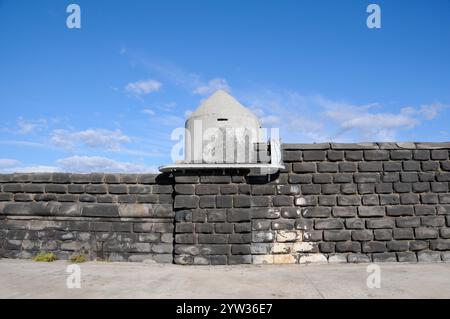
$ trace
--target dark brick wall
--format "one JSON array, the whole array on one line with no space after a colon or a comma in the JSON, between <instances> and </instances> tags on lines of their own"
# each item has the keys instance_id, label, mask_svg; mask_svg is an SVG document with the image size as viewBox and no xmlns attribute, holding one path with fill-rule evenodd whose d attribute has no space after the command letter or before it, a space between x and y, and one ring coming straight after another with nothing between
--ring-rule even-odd
<instances>
[{"instance_id":1,"label":"dark brick wall","mask_svg":"<svg viewBox=\"0 0 450 319\"><path fill-rule=\"evenodd\" d=\"M53 251L62 258L81 252L93 259L139 261L147 259L184 264L308 263L313 262L450 261L450 143L380 143L348 144L324 143L320 144L283 144L285 169L271 176L250 176L244 171L193 171L182 173L153 175L143 174L18 174L0 175L0 252L2 256L28 258L40 251Z\"/></svg>"},{"instance_id":2,"label":"dark brick wall","mask_svg":"<svg viewBox=\"0 0 450 319\"><path fill-rule=\"evenodd\" d=\"M71 255L81 253L92 259L99 259L115 261L139 261L150 259L159 262L172 262L174 217L172 206L173 182L167 175L89 174L35 173L37 174L18 174L0 175L0 252L4 257L17 258L29 258L42 251L53 251L60 259L68 259Z\"/></svg>"}]
</instances>

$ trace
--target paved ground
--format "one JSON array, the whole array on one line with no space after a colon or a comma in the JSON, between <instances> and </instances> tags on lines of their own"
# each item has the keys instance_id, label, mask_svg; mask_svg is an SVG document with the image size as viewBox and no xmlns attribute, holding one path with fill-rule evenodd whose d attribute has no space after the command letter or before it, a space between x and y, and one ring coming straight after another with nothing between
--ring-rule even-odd
<instances>
[{"instance_id":1,"label":"paved ground","mask_svg":"<svg viewBox=\"0 0 450 319\"><path fill-rule=\"evenodd\" d=\"M368 289L366 279L371 274L366 271L367 264L309 265L219 266L184 266L137 263L110 263L92 262L81 264L81 289L68 289L66 285L67 275L66 268L69 264L64 261L49 263L39 263L31 261L2 259L0 263L0 298L222 298L450 298L450 264L381 264L381 288Z\"/></svg>"}]
</instances>

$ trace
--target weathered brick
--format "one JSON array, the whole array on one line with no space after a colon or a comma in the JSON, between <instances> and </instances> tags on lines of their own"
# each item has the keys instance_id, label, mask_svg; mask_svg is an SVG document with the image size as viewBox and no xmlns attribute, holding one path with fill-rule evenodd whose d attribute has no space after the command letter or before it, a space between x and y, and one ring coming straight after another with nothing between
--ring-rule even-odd
<instances>
[{"instance_id":1,"label":"weathered brick","mask_svg":"<svg viewBox=\"0 0 450 319\"><path fill-rule=\"evenodd\" d=\"M386 206L386 212L387 216L410 216L414 215L414 206L408 206L401 205L397 206Z\"/></svg>"},{"instance_id":2,"label":"weathered brick","mask_svg":"<svg viewBox=\"0 0 450 319\"><path fill-rule=\"evenodd\" d=\"M321 185L313 184L311 185L301 185L301 192L303 195L307 195L320 194L321 187L319 186Z\"/></svg>"},{"instance_id":3,"label":"weathered brick","mask_svg":"<svg viewBox=\"0 0 450 319\"><path fill-rule=\"evenodd\" d=\"M430 158L430 151L428 150L414 150L413 153L413 158L416 160L421 160L421 161L425 160L429 160Z\"/></svg>"},{"instance_id":4,"label":"weathered brick","mask_svg":"<svg viewBox=\"0 0 450 319\"><path fill-rule=\"evenodd\" d=\"M391 150L390 152L390 156L392 160L408 160L412 158L412 151L410 150Z\"/></svg>"},{"instance_id":5,"label":"weathered brick","mask_svg":"<svg viewBox=\"0 0 450 319\"><path fill-rule=\"evenodd\" d=\"M318 150L306 150L308 151L303 151L303 160L306 161L324 161L326 158L326 151Z\"/></svg>"},{"instance_id":6,"label":"weathered brick","mask_svg":"<svg viewBox=\"0 0 450 319\"><path fill-rule=\"evenodd\" d=\"M345 151L345 159L349 161L361 161L363 158L363 151Z\"/></svg>"},{"instance_id":7,"label":"weathered brick","mask_svg":"<svg viewBox=\"0 0 450 319\"><path fill-rule=\"evenodd\" d=\"M420 195L421 201L424 204L438 204L439 202L439 198L437 194L429 193L425 193L427 194L422 194Z\"/></svg>"},{"instance_id":8,"label":"weathered brick","mask_svg":"<svg viewBox=\"0 0 450 319\"><path fill-rule=\"evenodd\" d=\"M362 229L365 227L365 223L363 219L357 218L350 218L345 220L346 228L349 229Z\"/></svg>"},{"instance_id":9,"label":"weathered brick","mask_svg":"<svg viewBox=\"0 0 450 319\"><path fill-rule=\"evenodd\" d=\"M431 150L431 159L434 160L448 160L449 156L449 151L447 150Z\"/></svg>"},{"instance_id":10,"label":"weathered brick","mask_svg":"<svg viewBox=\"0 0 450 319\"><path fill-rule=\"evenodd\" d=\"M420 198L419 195L410 193L402 193L404 194L400 194L400 203L403 205L417 204L420 202Z\"/></svg>"},{"instance_id":11,"label":"weathered brick","mask_svg":"<svg viewBox=\"0 0 450 319\"><path fill-rule=\"evenodd\" d=\"M320 230L321 229L342 229L345 227L344 226L343 222L339 219L319 219L315 221L315 228Z\"/></svg>"},{"instance_id":12,"label":"weathered brick","mask_svg":"<svg viewBox=\"0 0 450 319\"><path fill-rule=\"evenodd\" d=\"M335 183L352 183L353 181L353 174L347 173L337 173L333 174L333 179Z\"/></svg>"},{"instance_id":13,"label":"weathered brick","mask_svg":"<svg viewBox=\"0 0 450 319\"><path fill-rule=\"evenodd\" d=\"M360 205L361 203L361 197L358 195L339 195L338 198L338 205L343 206L353 206Z\"/></svg>"},{"instance_id":14,"label":"weathered brick","mask_svg":"<svg viewBox=\"0 0 450 319\"><path fill-rule=\"evenodd\" d=\"M375 184L371 183L367 183L369 184L358 184L358 190L359 194L373 194L375 191Z\"/></svg>"},{"instance_id":15,"label":"weathered brick","mask_svg":"<svg viewBox=\"0 0 450 319\"><path fill-rule=\"evenodd\" d=\"M312 162L307 163L303 162L304 163L294 163L293 166L293 171L297 173L306 173L310 172L312 173L316 172L316 163L312 163Z\"/></svg>"},{"instance_id":16,"label":"weathered brick","mask_svg":"<svg viewBox=\"0 0 450 319\"><path fill-rule=\"evenodd\" d=\"M252 218L257 219L262 219L269 218L267 219L279 218L281 214L281 210L279 208L265 207L263 208L251 208L251 214Z\"/></svg>"},{"instance_id":17,"label":"weathered brick","mask_svg":"<svg viewBox=\"0 0 450 319\"><path fill-rule=\"evenodd\" d=\"M329 150L327 152L327 156L328 160L333 161L342 161L344 158L344 153L343 151Z\"/></svg>"},{"instance_id":18,"label":"weathered brick","mask_svg":"<svg viewBox=\"0 0 450 319\"><path fill-rule=\"evenodd\" d=\"M335 206L337 202L336 200L336 196L334 195L320 195L319 197L318 195L319 205L322 206Z\"/></svg>"},{"instance_id":19,"label":"weathered brick","mask_svg":"<svg viewBox=\"0 0 450 319\"><path fill-rule=\"evenodd\" d=\"M420 217L422 226L439 227L445 226L445 217L443 216L422 216L423 217Z\"/></svg>"},{"instance_id":20,"label":"weathered brick","mask_svg":"<svg viewBox=\"0 0 450 319\"><path fill-rule=\"evenodd\" d=\"M174 207L177 208L194 208L198 207L199 199L197 196L189 195L177 195L175 198Z\"/></svg>"},{"instance_id":21,"label":"weathered brick","mask_svg":"<svg viewBox=\"0 0 450 319\"><path fill-rule=\"evenodd\" d=\"M415 229L415 235L416 239L433 239L438 238L438 230L433 228L424 227L420 227Z\"/></svg>"},{"instance_id":22,"label":"weathered brick","mask_svg":"<svg viewBox=\"0 0 450 319\"><path fill-rule=\"evenodd\" d=\"M357 184L345 184L341 185L341 193L345 195L349 195L356 194L357 192Z\"/></svg>"},{"instance_id":23,"label":"weathered brick","mask_svg":"<svg viewBox=\"0 0 450 319\"><path fill-rule=\"evenodd\" d=\"M354 174L355 182L358 183L375 183L380 182L380 174L378 173L356 173Z\"/></svg>"},{"instance_id":24,"label":"weathered brick","mask_svg":"<svg viewBox=\"0 0 450 319\"><path fill-rule=\"evenodd\" d=\"M364 156L365 160L372 161L378 161L385 160L389 160L389 151L383 150L364 150Z\"/></svg>"},{"instance_id":25,"label":"weathered brick","mask_svg":"<svg viewBox=\"0 0 450 319\"><path fill-rule=\"evenodd\" d=\"M363 205L372 206L376 206L380 204L379 198L378 195L374 194L368 194L362 196L362 203Z\"/></svg>"},{"instance_id":26,"label":"weathered brick","mask_svg":"<svg viewBox=\"0 0 450 319\"><path fill-rule=\"evenodd\" d=\"M357 168L357 167L356 163L352 162L342 162L338 163L339 172L356 172Z\"/></svg>"},{"instance_id":27,"label":"weathered brick","mask_svg":"<svg viewBox=\"0 0 450 319\"><path fill-rule=\"evenodd\" d=\"M372 231L368 230L354 230L351 232L352 236L352 240L357 241L369 241L373 240L373 235Z\"/></svg>"},{"instance_id":28,"label":"weathered brick","mask_svg":"<svg viewBox=\"0 0 450 319\"><path fill-rule=\"evenodd\" d=\"M309 208L304 208L302 213L303 215L303 217L310 218L308 217L315 218L326 217L330 217L331 213L331 208L329 207L307 207Z\"/></svg>"},{"instance_id":29,"label":"weathered brick","mask_svg":"<svg viewBox=\"0 0 450 319\"><path fill-rule=\"evenodd\" d=\"M235 222L250 221L251 215L251 211L248 209L230 209L228 212L228 218L227 218L229 222Z\"/></svg>"},{"instance_id":30,"label":"weathered brick","mask_svg":"<svg viewBox=\"0 0 450 319\"><path fill-rule=\"evenodd\" d=\"M289 174L289 183L294 184L307 184L312 182L312 175L310 174Z\"/></svg>"},{"instance_id":31,"label":"weathered brick","mask_svg":"<svg viewBox=\"0 0 450 319\"><path fill-rule=\"evenodd\" d=\"M322 172L324 173L328 172L330 173L334 173L338 172L338 165L337 163L329 162L320 162L318 163L317 164L317 168L318 172Z\"/></svg>"},{"instance_id":32,"label":"weathered brick","mask_svg":"<svg viewBox=\"0 0 450 319\"><path fill-rule=\"evenodd\" d=\"M394 220L396 221L396 226L402 228L404 228L419 227L420 223L420 218L418 217L398 217Z\"/></svg>"},{"instance_id":33,"label":"weathered brick","mask_svg":"<svg viewBox=\"0 0 450 319\"><path fill-rule=\"evenodd\" d=\"M402 169L402 163L400 162L383 162L383 170L386 172L400 172Z\"/></svg>"},{"instance_id":34,"label":"weathered brick","mask_svg":"<svg viewBox=\"0 0 450 319\"><path fill-rule=\"evenodd\" d=\"M332 210L332 215L335 217L341 217L346 218L351 217L355 217L357 213L357 208L355 207L350 206L346 206L344 207L333 207Z\"/></svg>"},{"instance_id":35,"label":"weathered brick","mask_svg":"<svg viewBox=\"0 0 450 319\"><path fill-rule=\"evenodd\" d=\"M431 190L433 193L448 192L449 190L449 188L448 183L444 182L432 182L431 185Z\"/></svg>"},{"instance_id":36,"label":"weathered brick","mask_svg":"<svg viewBox=\"0 0 450 319\"><path fill-rule=\"evenodd\" d=\"M348 230L325 230L323 236L324 234L324 240L327 241L346 241L351 239L351 232Z\"/></svg>"},{"instance_id":37,"label":"weathered brick","mask_svg":"<svg viewBox=\"0 0 450 319\"><path fill-rule=\"evenodd\" d=\"M439 163L434 161L424 161L422 162L421 163L423 172L424 171L435 171L439 170Z\"/></svg>"},{"instance_id":38,"label":"weathered brick","mask_svg":"<svg viewBox=\"0 0 450 319\"><path fill-rule=\"evenodd\" d=\"M382 218L380 219L373 219L367 220L367 228L372 229L390 229L394 228L395 224L393 219Z\"/></svg>"},{"instance_id":39,"label":"weathered brick","mask_svg":"<svg viewBox=\"0 0 450 319\"><path fill-rule=\"evenodd\" d=\"M317 184L325 184L332 183L333 179L332 175L331 174L323 173L312 174L313 180L313 182Z\"/></svg>"},{"instance_id":40,"label":"weathered brick","mask_svg":"<svg viewBox=\"0 0 450 319\"><path fill-rule=\"evenodd\" d=\"M399 240L404 239L402 240L409 239L414 239L414 232L412 228L402 228L398 229L394 229L393 232L393 238L397 240Z\"/></svg>"},{"instance_id":41,"label":"weathered brick","mask_svg":"<svg viewBox=\"0 0 450 319\"><path fill-rule=\"evenodd\" d=\"M392 240L392 230L390 229L376 229L375 228L374 233L375 240L381 241L385 241Z\"/></svg>"},{"instance_id":42,"label":"weathered brick","mask_svg":"<svg viewBox=\"0 0 450 319\"><path fill-rule=\"evenodd\" d=\"M382 162L361 162L358 164L358 168L360 172L381 172L382 170Z\"/></svg>"},{"instance_id":43,"label":"weathered brick","mask_svg":"<svg viewBox=\"0 0 450 319\"><path fill-rule=\"evenodd\" d=\"M385 215L385 207L383 206L359 206L358 209L358 215L361 217L381 217Z\"/></svg>"},{"instance_id":44,"label":"weathered brick","mask_svg":"<svg viewBox=\"0 0 450 319\"><path fill-rule=\"evenodd\" d=\"M371 241L369 242L364 242L362 245L362 251L366 253L370 253L385 252L387 251L386 243L384 242Z\"/></svg>"}]
</instances>

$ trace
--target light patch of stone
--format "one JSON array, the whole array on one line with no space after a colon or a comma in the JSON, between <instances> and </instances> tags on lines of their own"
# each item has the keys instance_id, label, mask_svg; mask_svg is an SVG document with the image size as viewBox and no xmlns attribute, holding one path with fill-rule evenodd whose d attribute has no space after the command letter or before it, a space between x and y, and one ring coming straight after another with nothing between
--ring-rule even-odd
<instances>
[{"instance_id":1,"label":"light patch of stone","mask_svg":"<svg viewBox=\"0 0 450 319\"><path fill-rule=\"evenodd\" d=\"M274 264L294 264L296 263L296 259L295 256L288 254L284 255L275 255L273 256Z\"/></svg>"},{"instance_id":2,"label":"light patch of stone","mask_svg":"<svg viewBox=\"0 0 450 319\"><path fill-rule=\"evenodd\" d=\"M300 264L313 263L326 263L328 262L327 257L323 254L318 253L314 254L300 255L299 262Z\"/></svg>"},{"instance_id":3,"label":"light patch of stone","mask_svg":"<svg viewBox=\"0 0 450 319\"><path fill-rule=\"evenodd\" d=\"M287 244L277 243L272 246L271 252L274 254L286 254L290 253L292 246L292 244Z\"/></svg>"},{"instance_id":4,"label":"light patch of stone","mask_svg":"<svg viewBox=\"0 0 450 319\"><path fill-rule=\"evenodd\" d=\"M309 252L313 251L316 247L314 243L308 242L298 242L293 244L293 251L296 252Z\"/></svg>"},{"instance_id":5,"label":"light patch of stone","mask_svg":"<svg viewBox=\"0 0 450 319\"><path fill-rule=\"evenodd\" d=\"M274 262L274 256L272 255L254 255L253 258L253 264L273 264Z\"/></svg>"}]
</instances>

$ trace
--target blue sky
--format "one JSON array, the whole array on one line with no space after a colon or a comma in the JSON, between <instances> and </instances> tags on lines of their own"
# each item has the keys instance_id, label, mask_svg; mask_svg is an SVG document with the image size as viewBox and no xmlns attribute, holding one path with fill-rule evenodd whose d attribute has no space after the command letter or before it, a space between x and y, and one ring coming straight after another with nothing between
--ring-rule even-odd
<instances>
[{"instance_id":1,"label":"blue sky","mask_svg":"<svg viewBox=\"0 0 450 319\"><path fill-rule=\"evenodd\" d=\"M0 172L29 171L94 171L135 172L156 170L157 166L171 162L170 151L175 142L170 140L172 129L183 126L186 116L217 88L225 89L256 113L266 127L279 127L282 142L365 141L450 141L450 0L414 1L300 1L220 0L158 1L82 0L72 1L42 0L36 1L0 0ZM372 2L381 6L382 29L368 29L366 8ZM66 8L72 2L81 7L81 29L68 29Z\"/></svg>"}]
</instances>

